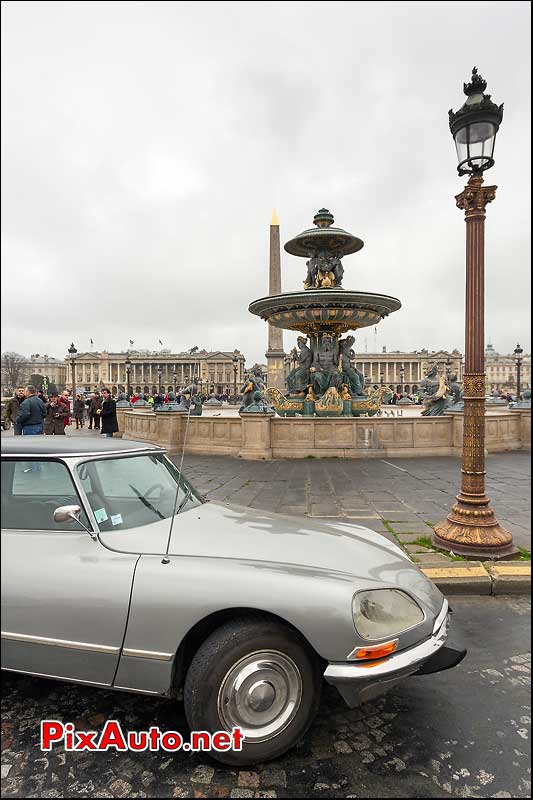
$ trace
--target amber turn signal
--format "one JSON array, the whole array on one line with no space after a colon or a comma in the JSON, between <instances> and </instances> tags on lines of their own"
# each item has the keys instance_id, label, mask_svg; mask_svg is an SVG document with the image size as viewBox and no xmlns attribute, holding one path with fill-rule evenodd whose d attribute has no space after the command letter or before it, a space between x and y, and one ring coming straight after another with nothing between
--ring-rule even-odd
<instances>
[{"instance_id":1,"label":"amber turn signal","mask_svg":"<svg viewBox=\"0 0 533 800\"><path fill-rule=\"evenodd\" d=\"M352 654L352 658L359 660L379 659L388 656L396 650L398 643L398 639L396 639L388 642L370 646L356 648Z\"/></svg>"}]
</instances>

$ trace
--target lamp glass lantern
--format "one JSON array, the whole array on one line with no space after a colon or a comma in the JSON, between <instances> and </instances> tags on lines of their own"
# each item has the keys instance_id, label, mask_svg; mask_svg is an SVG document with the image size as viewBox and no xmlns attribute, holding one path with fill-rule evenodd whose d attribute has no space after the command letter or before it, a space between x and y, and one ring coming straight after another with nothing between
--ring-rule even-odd
<instances>
[{"instance_id":1,"label":"lamp glass lantern","mask_svg":"<svg viewBox=\"0 0 533 800\"><path fill-rule=\"evenodd\" d=\"M450 129L454 139L456 148L458 163L457 167L459 175L480 173L494 165L494 149L496 136L503 116L503 103L499 106L492 102L490 95L483 94L487 85L474 66L470 83L462 85L467 99L463 106L456 112L450 109L449 114Z\"/></svg>"},{"instance_id":2,"label":"lamp glass lantern","mask_svg":"<svg viewBox=\"0 0 533 800\"><path fill-rule=\"evenodd\" d=\"M523 350L520 345L521 344L517 344L516 349L515 347L514 353L518 360L521 356L523 352Z\"/></svg>"}]
</instances>

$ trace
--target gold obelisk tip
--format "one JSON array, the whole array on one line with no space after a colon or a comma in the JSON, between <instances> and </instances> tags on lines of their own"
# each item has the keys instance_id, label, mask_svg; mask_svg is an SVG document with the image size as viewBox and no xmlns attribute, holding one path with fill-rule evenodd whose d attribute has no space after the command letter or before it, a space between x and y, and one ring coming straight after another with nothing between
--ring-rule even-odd
<instances>
[{"instance_id":1,"label":"gold obelisk tip","mask_svg":"<svg viewBox=\"0 0 533 800\"><path fill-rule=\"evenodd\" d=\"M274 209L272 215L271 225L274 226L279 226L279 222L277 213L276 209Z\"/></svg>"}]
</instances>

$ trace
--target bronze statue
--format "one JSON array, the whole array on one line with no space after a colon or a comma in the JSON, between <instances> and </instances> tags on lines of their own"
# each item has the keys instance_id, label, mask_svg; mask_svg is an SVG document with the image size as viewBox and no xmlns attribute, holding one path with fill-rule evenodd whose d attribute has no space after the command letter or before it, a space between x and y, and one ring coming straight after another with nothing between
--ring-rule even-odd
<instances>
[{"instance_id":1,"label":"bronze statue","mask_svg":"<svg viewBox=\"0 0 533 800\"><path fill-rule=\"evenodd\" d=\"M349 390L352 396L360 396L364 394L364 377L362 373L352 366L351 362L355 357L355 353L352 347L355 341L354 337L350 335L344 339L339 339L339 365L342 372L343 382L348 385Z\"/></svg>"},{"instance_id":2,"label":"bronze statue","mask_svg":"<svg viewBox=\"0 0 533 800\"><path fill-rule=\"evenodd\" d=\"M319 346L315 351L313 361L310 368L311 382L315 393L319 396L323 395L327 389L332 387L339 388L342 382L342 377L338 362L333 345L333 341L331 336L327 334L323 336Z\"/></svg>"},{"instance_id":3,"label":"bronze statue","mask_svg":"<svg viewBox=\"0 0 533 800\"><path fill-rule=\"evenodd\" d=\"M435 362L429 369L419 385L422 390L422 402L424 406L423 416L435 416L443 414L449 403L448 399L449 389L444 375L438 375L438 366Z\"/></svg>"},{"instance_id":4,"label":"bronze statue","mask_svg":"<svg viewBox=\"0 0 533 800\"><path fill-rule=\"evenodd\" d=\"M299 336L297 340L300 350L296 358L298 365L289 374L286 381L289 394L304 393L309 383L309 369L311 365L313 357L310 349L307 345L307 338L304 336Z\"/></svg>"},{"instance_id":5,"label":"bronze statue","mask_svg":"<svg viewBox=\"0 0 533 800\"><path fill-rule=\"evenodd\" d=\"M247 406L252 404L255 392L262 392L264 386L261 375L258 369L254 371L250 372L248 377L245 383L241 389L241 393L243 394L243 401L239 411L245 410Z\"/></svg>"},{"instance_id":6,"label":"bronze statue","mask_svg":"<svg viewBox=\"0 0 533 800\"><path fill-rule=\"evenodd\" d=\"M267 413L271 414L276 413L274 409L268 402L261 391L256 391L253 393L252 402L247 405L247 406L240 409L243 413Z\"/></svg>"}]
</instances>

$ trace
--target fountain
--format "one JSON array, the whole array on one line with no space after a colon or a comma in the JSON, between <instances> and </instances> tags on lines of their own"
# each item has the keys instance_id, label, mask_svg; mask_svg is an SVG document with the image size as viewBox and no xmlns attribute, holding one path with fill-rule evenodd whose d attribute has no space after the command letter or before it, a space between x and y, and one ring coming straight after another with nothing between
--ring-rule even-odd
<instances>
[{"instance_id":1,"label":"fountain","mask_svg":"<svg viewBox=\"0 0 533 800\"><path fill-rule=\"evenodd\" d=\"M250 304L249 311L267 321L273 326L303 333L298 339L300 346L297 365L288 376L286 394L275 388L267 389L266 394L270 402L280 416L322 416L326 417L372 415L378 412L384 398L390 391L387 387L365 390L364 377L354 366L353 335L342 339L342 334L365 327L377 325L385 316L401 308L400 300L389 296L344 289L342 285L344 270L341 258L360 250L364 244L362 240L340 228L333 227L334 219L328 209L320 209L313 219L315 227L302 232L285 244L285 250L290 254L306 258L307 273L303 291L282 293L258 299Z\"/></svg>"}]
</instances>

